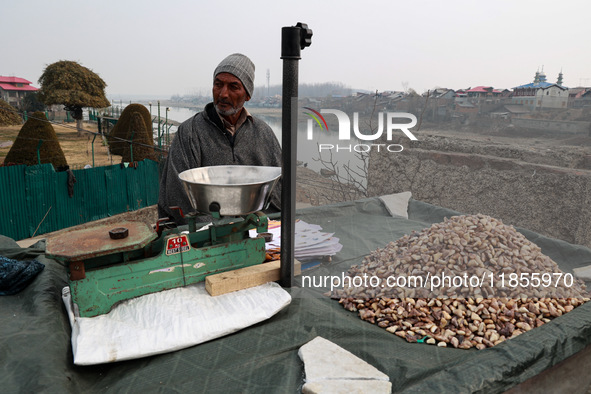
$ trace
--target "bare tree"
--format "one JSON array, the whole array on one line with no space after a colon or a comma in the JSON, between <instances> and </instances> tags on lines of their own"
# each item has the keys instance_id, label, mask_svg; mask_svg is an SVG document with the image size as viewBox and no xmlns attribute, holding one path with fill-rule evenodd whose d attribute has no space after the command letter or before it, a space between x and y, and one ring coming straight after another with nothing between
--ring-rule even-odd
<instances>
[{"instance_id":1,"label":"bare tree","mask_svg":"<svg viewBox=\"0 0 591 394\"><path fill-rule=\"evenodd\" d=\"M368 196L367 182L369 163L369 151L360 151L354 150L356 164L352 165L350 161L340 166L338 162L333 159L332 151L329 151L329 158L324 157L320 153L318 159L314 159L322 164L324 171L321 170L321 174L325 173L334 180L332 194L332 199L326 198L332 201L348 201ZM376 132L376 127L373 123L373 119L377 108L377 102L379 95L376 89L370 120L366 122L372 134Z\"/></svg>"},{"instance_id":2,"label":"bare tree","mask_svg":"<svg viewBox=\"0 0 591 394\"><path fill-rule=\"evenodd\" d=\"M417 132L419 131L422 123L423 116L428 105L430 94L430 90L428 90L426 94L425 102L420 115L419 118L419 120L417 124Z\"/></svg>"},{"instance_id":3,"label":"bare tree","mask_svg":"<svg viewBox=\"0 0 591 394\"><path fill-rule=\"evenodd\" d=\"M319 153L319 159L312 159L322 164L321 175L331 178L332 182L324 186L319 189L317 198L328 202L349 201L364 197L369 197L369 192L367 183L369 172L369 159L370 155L369 151L359 151L355 150L355 160L356 164L352 165L350 161L340 166L338 161L335 160L330 149L327 157ZM375 134L377 127L374 123L374 117L376 112L379 94L376 90L370 117L366 124L369 128L371 133ZM418 120L416 132L420 129L424 113L428 105L431 91L427 91L424 104Z\"/></svg>"}]
</instances>

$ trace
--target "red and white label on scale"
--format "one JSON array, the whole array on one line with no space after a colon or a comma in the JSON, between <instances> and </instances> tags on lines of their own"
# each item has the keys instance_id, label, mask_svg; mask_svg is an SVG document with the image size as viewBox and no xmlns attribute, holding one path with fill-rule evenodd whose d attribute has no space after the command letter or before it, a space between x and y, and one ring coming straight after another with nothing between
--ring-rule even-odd
<instances>
[{"instance_id":1,"label":"red and white label on scale","mask_svg":"<svg viewBox=\"0 0 591 394\"><path fill-rule=\"evenodd\" d=\"M191 248L187 235L179 235L181 236L172 237L167 240L166 255L170 255L177 254L183 252L189 251Z\"/></svg>"}]
</instances>

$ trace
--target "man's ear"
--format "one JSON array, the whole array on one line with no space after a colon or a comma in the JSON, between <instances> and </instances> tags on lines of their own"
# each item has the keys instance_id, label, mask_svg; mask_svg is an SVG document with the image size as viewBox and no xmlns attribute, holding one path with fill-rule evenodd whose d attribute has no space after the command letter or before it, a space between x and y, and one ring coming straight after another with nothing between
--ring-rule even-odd
<instances>
[{"instance_id":1,"label":"man's ear","mask_svg":"<svg viewBox=\"0 0 591 394\"><path fill-rule=\"evenodd\" d=\"M251 99L250 95L247 94L246 100L244 101L249 101Z\"/></svg>"}]
</instances>

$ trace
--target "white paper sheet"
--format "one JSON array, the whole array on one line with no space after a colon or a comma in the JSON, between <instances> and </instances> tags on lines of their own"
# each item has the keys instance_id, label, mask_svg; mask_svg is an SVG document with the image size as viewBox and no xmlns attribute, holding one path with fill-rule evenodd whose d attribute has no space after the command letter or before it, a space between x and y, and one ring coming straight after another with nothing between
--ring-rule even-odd
<instances>
[{"instance_id":1,"label":"white paper sheet","mask_svg":"<svg viewBox=\"0 0 591 394\"><path fill-rule=\"evenodd\" d=\"M327 233L322 231L322 227L316 224L311 224L301 220L297 220L295 224L294 245L294 256L296 259L307 260L318 258L319 259L325 256L333 256L341 250L343 246L339 243L339 238L334 237L334 233ZM273 234L273 241L266 243L266 250L280 248L281 244L281 231L280 222L276 221L269 221L269 232ZM250 230L250 237L256 236L256 230Z\"/></svg>"}]
</instances>

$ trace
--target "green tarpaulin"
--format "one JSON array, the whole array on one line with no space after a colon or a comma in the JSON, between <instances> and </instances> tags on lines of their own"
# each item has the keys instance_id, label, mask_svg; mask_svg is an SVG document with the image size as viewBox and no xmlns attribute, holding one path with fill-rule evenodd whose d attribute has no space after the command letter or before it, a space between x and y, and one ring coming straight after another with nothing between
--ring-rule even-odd
<instances>
[{"instance_id":1,"label":"green tarpaulin","mask_svg":"<svg viewBox=\"0 0 591 394\"><path fill-rule=\"evenodd\" d=\"M591 303L586 304L544 325L494 347L483 350L445 348L408 342L375 325L360 320L356 313L345 310L337 301L318 296L324 289L290 288L293 299L290 305L269 320L228 336L180 351L141 359L88 367L73 366L70 340L70 326L61 298L61 289L67 284L65 267L43 257L43 243L38 248L20 249L5 239L0 245L0 255L19 259L35 257L47 267L26 289L17 295L0 297L0 386L4 392L122 392L293 393L301 390L304 377L302 364L297 354L300 347L317 336L321 336L348 350L388 375L395 392L501 392L541 372L583 349L591 343ZM352 265L360 263L364 255L414 230L420 230L457 213L413 200L409 204L409 219L391 217L379 199L374 198L353 202L298 210L298 217L307 222L322 225L323 231L334 232L345 247L332 261L303 273L307 275L329 275L345 271ZM577 267L591 264L591 250L521 230L568 273Z\"/></svg>"}]
</instances>

